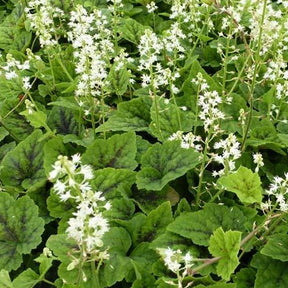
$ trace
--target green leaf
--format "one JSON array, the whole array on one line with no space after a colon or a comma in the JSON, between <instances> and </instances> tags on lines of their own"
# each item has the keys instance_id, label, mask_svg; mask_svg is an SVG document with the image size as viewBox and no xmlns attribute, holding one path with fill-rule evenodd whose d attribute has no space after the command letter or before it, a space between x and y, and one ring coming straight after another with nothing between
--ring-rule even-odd
<instances>
[{"instance_id":1,"label":"green leaf","mask_svg":"<svg viewBox=\"0 0 288 288\"><path fill-rule=\"evenodd\" d=\"M15 288L12 283L9 275L8 271L2 269L1 271L0 269L0 284L2 288Z\"/></svg>"},{"instance_id":2,"label":"green leaf","mask_svg":"<svg viewBox=\"0 0 288 288\"><path fill-rule=\"evenodd\" d=\"M44 167L47 177L52 170L52 166L55 162L56 161L58 156L61 155L68 155L68 152L63 143L62 137L60 136L56 136L51 139L47 141L44 145Z\"/></svg>"},{"instance_id":3,"label":"green leaf","mask_svg":"<svg viewBox=\"0 0 288 288\"><path fill-rule=\"evenodd\" d=\"M23 111L19 114L24 116L26 116L25 117L32 127L33 126L35 128L39 128L44 127L48 124L46 124L47 116L43 111L35 111L31 113L30 113L26 110L24 111Z\"/></svg>"},{"instance_id":4,"label":"green leaf","mask_svg":"<svg viewBox=\"0 0 288 288\"><path fill-rule=\"evenodd\" d=\"M195 288L207 288L205 287L212 288L238 288L237 284L231 283L219 283L215 284L206 286L202 285L203 284L195 286ZM246 288L248 288L247 286Z\"/></svg>"},{"instance_id":5,"label":"green leaf","mask_svg":"<svg viewBox=\"0 0 288 288\"><path fill-rule=\"evenodd\" d=\"M112 227L109 231L104 234L103 239L104 245L109 248L109 260L105 264L104 268L103 275L109 287L116 283L116 282L120 281L124 278L131 268L130 259L126 255L131 245L131 239L129 233L123 228L116 227Z\"/></svg>"},{"instance_id":6,"label":"green leaf","mask_svg":"<svg viewBox=\"0 0 288 288\"><path fill-rule=\"evenodd\" d=\"M134 246L138 244L139 244L139 236L143 226L146 222L146 220L147 216L141 213L136 213L132 219L130 220L117 220L117 223L128 231L131 236L132 240Z\"/></svg>"},{"instance_id":7,"label":"green leaf","mask_svg":"<svg viewBox=\"0 0 288 288\"><path fill-rule=\"evenodd\" d=\"M7 52L13 49L20 51L24 51L28 46L30 42L32 37L32 33L25 30L24 27L24 10L25 6L17 3L11 13L4 20L1 24L0 29L0 48Z\"/></svg>"},{"instance_id":8,"label":"green leaf","mask_svg":"<svg viewBox=\"0 0 288 288\"><path fill-rule=\"evenodd\" d=\"M123 188L125 188L129 189L135 182L135 172L125 169L104 168L106 169L97 170L97 172L94 179L91 181L92 187L95 191L100 191L105 195L106 199L113 198L118 195L118 196L121 195L121 192Z\"/></svg>"},{"instance_id":9,"label":"green leaf","mask_svg":"<svg viewBox=\"0 0 288 288\"><path fill-rule=\"evenodd\" d=\"M26 120L25 117L19 114L22 110L20 106L17 110L12 110L16 108L19 103L19 99L11 98L6 98L4 102L0 103L0 117L3 117L2 121L6 127L9 127L9 134L18 142L21 140L23 140L32 133L33 129ZM0 83L1 88L1 92L3 93L2 88L2 84ZM15 98L15 95L13 91L13 95ZM10 113L9 116L5 116L9 114L7 113ZM7 97L6 93L5 96Z\"/></svg>"},{"instance_id":10,"label":"green leaf","mask_svg":"<svg viewBox=\"0 0 288 288\"><path fill-rule=\"evenodd\" d=\"M156 250L159 248L165 248L169 247L174 250L178 250L179 248L182 252L185 251L189 251L194 257L198 257L199 253L198 249L194 246L193 247L192 241L179 235L170 232L166 232L164 233L163 233L149 244L149 248Z\"/></svg>"},{"instance_id":11,"label":"green leaf","mask_svg":"<svg viewBox=\"0 0 288 288\"><path fill-rule=\"evenodd\" d=\"M23 272L14 279L13 284L15 287L16 288L31 288L35 286L39 281L42 281L39 279L39 275L30 268L29 268Z\"/></svg>"},{"instance_id":12,"label":"green leaf","mask_svg":"<svg viewBox=\"0 0 288 288\"><path fill-rule=\"evenodd\" d=\"M52 266L53 258L50 258L42 254L33 261L40 263L39 269L40 277L43 278L44 278L44 276L47 272Z\"/></svg>"},{"instance_id":13,"label":"green leaf","mask_svg":"<svg viewBox=\"0 0 288 288\"><path fill-rule=\"evenodd\" d=\"M67 287L71 287L75 283L77 288L94 288L91 283L92 281L91 268L90 263L86 263L80 267L77 266L76 268L71 270L67 270L68 265L76 258L74 257L79 257L80 250L78 246L73 239L68 238L66 234L59 234L55 235L51 235L47 241L46 245L53 253L53 254L57 256L61 263L58 269L58 275L60 279L67 283ZM87 278L87 282L83 283L82 276L82 271L84 272ZM75 255L72 254L75 253Z\"/></svg>"},{"instance_id":14,"label":"green leaf","mask_svg":"<svg viewBox=\"0 0 288 288\"><path fill-rule=\"evenodd\" d=\"M54 106L50 112L49 115L47 123L52 130L56 130L57 132L58 133L62 135L73 134L77 135L78 129L78 128L73 112L69 109L63 108L65 107L60 107Z\"/></svg>"},{"instance_id":15,"label":"green leaf","mask_svg":"<svg viewBox=\"0 0 288 288\"><path fill-rule=\"evenodd\" d=\"M260 253L264 255L269 256L274 259L279 260L284 262L288 261L288 239L287 234L277 234L270 236L268 239L268 241L260 252Z\"/></svg>"},{"instance_id":16,"label":"green leaf","mask_svg":"<svg viewBox=\"0 0 288 288\"><path fill-rule=\"evenodd\" d=\"M16 200L6 193L2 192L0 195L0 269L4 268L8 271L16 269L20 266L22 259L22 254L27 254L41 242L41 236L44 230L44 222L38 215L38 208L28 196L24 196Z\"/></svg>"},{"instance_id":17,"label":"green leaf","mask_svg":"<svg viewBox=\"0 0 288 288\"><path fill-rule=\"evenodd\" d=\"M139 207L144 213L148 213L152 210L156 208L162 203L166 201L170 201L171 205L175 205L179 200L180 197L178 193L171 186L167 185L160 191L156 191L158 192L152 191L142 190L140 194L139 191L135 191L135 193L133 193L133 198L137 203Z\"/></svg>"},{"instance_id":18,"label":"green leaf","mask_svg":"<svg viewBox=\"0 0 288 288\"><path fill-rule=\"evenodd\" d=\"M182 131L186 132L191 131L192 125L193 115L189 112L182 111L179 107L174 104L170 103L166 104L165 100L168 100L157 96L156 100L153 103L151 110L151 117L152 121L149 127L153 135L157 137L161 141L167 140L172 134L178 131Z\"/></svg>"},{"instance_id":19,"label":"green leaf","mask_svg":"<svg viewBox=\"0 0 288 288\"><path fill-rule=\"evenodd\" d=\"M150 109L152 104L152 101L150 97L145 96L143 97L139 97L126 102L122 102L118 104L117 110L113 112L106 122L97 128L95 132L112 131L149 131L149 125L151 121L150 113Z\"/></svg>"},{"instance_id":20,"label":"green leaf","mask_svg":"<svg viewBox=\"0 0 288 288\"><path fill-rule=\"evenodd\" d=\"M168 141L163 144L157 143L147 150L147 151L142 157L141 162L142 166L141 170L137 175L137 180L136 182L139 189L153 190L157 191L161 189L172 180L173 180L185 174L189 170L195 167L199 162L199 158L200 154L190 149L184 149L180 147L179 141Z\"/></svg>"},{"instance_id":21,"label":"green leaf","mask_svg":"<svg viewBox=\"0 0 288 288\"><path fill-rule=\"evenodd\" d=\"M44 143L38 141L42 136L41 130L37 130L20 143L11 151L5 156L1 164L0 177L1 181L6 185L11 186L21 186L25 189L31 190L35 187L41 186L45 184L46 180L45 172L43 166L43 149Z\"/></svg>"},{"instance_id":22,"label":"green leaf","mask_svg":"<svg viewBox=\"0 0 288 288\"><path fill-rule=\"evenodd\" d=\"M216 182L223 186L227 190L236 193L236 194L242 203L247 204L257 203L261 203L262 199L262 195L261 180L258 174L253 172L249 169L245 167L240 166L238 170L234 173L232 173L227 176L223 176Z\"/></svg>"},{"instance_id":23,"label":"green leaf","mask_svg":"<svg viewBox=\"0 0 288 288\"><path fill-rule=\"evenodd\" d=\"M216 268L217 274L225 280L229 280L231 275L234 271L240 262L239 261L237 256L240 249L241 232L237 231L232 231L224 232L221 226L214 233L211 237L209 242L209 246L208 248L210 253L215 257L221 257L217 264Z\"/></svg>"},{"instance_id":24,"label":"green leaf","mask_svg":"<svg viewBox=\"0 0 288 288\"><path fill-rule=\"evenodd\" d=\"M150 242L152 241L162 233L166 230L167 225L173 221L173 219L170 202L165 202L162 204L154 210L149 213L144 224L143 224L142 228L140 232L140 237L142 241L146 242Z\"/></svg>"},{"instance_id":25,"label":"green leaf","mask_svg":"<svg viewBox=\"0 0 288 288\"><path fill-rule=\"evenodd\" d=\"M110 81L112 87L116 94L116 95L120 96L124 94L127 90L127 89L129 82L131 73L128 70L126 66L124 66L119 69L118 68L119 63L115 62L112 66L109 73L108 78L107 80Z\"/></svg>"},{"instance_id":26,"label":"green leaf","mask_svg":"<svg viewBox=\"0 0 288 288\"><path fill-rule=\"evenodd\" d=\"M116 198L111 200L110 201L112 208L104 213L106 217L110 218L111 219L130 219L133 215L135 211L135 206L132 200L124 198L119 198L121 199Z\"/></svg>"},{"instance_id":27,"label":"green leaf","mask_svg":"<svg viewBox=\"0 0 288 288\"><path fill-rule=\"evenodd\" d=\"M8 134L9 136L9 132L3 127L0 127L0 143Z\"/></svg>"},{"instance_id":28,"label":"green leaf","mask_svg":"<svg viewBox=\"0 0 288 288\"><path fill-rule=\"evenodd\" d=\"M93 165L95 169L99 169L108 167L129 169L134 170L138 164L135 159L137 150L136 145L136 137L135 133L131 131L123 134L115 135L106 140L101 139L97 139L87 148L86 152L82 156L82 162Z\"/></svg>"},{"instance_id":29,"label":"green leaf","mask_svg":"<svg viewBox=\"0 0 288 288\"><path fill-rule=\"evenodd\" d=\"M233 281L234 282L236 282L237 286L237 288L241 288L254 287L255 278L256 272L254 269L250 268L243 268L233 277L232 275Z\"/></svg>"},{"instance_id":30,"label":"green leaf","mask_svg":"<svg viewBox=\"0 0 288 288\"><path fill-rule=\"evenodd\" d=\"M251 266L257 268L256 278L254 288L288 288L288 273L287 275L288 267L288 263L279 261L278 260L274 260L269 257L259 254L255 254L252 260Z\"/></svg>"},{"instance_id":31,"label":"green leaf","mask_svg":"<svg viewBox=\"0 0 288 288\"><path fill-rule=\"evenodd\" d=\"M122 18L120 24L119 30L120 36L126 40L135 44L138 44L140 40L140 38L144 33L145 29L149 28L152 29L150 27L146 27L141 24L137 21L131 18Z\"/></svg>"},{"instance_id":32,"label":"green leaf","mask_svg":"<svg viewBox=\"0 0 288 288\"><path fill-rule=\"evenodd\" d=\"M224 231L232 230L245 231L245 225L246 219L243 213L236 207L230 208L212 203L204 205L204 209L196 212L190 212L183 214L176 218L174 222L170 224L167 228L168 231L178 234L182 236L190 239L196 244L202 246L208 246L210 237L217 228L222 227Z\"/></svg>"}]
</instances>

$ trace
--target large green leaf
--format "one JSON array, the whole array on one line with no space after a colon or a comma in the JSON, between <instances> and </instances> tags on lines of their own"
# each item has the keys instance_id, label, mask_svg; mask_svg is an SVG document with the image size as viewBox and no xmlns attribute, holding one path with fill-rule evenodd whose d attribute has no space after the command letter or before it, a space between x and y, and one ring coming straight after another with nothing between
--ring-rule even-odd
<instances>
[{"instance_id":1,"label":"large green leaf","mask_svg":"<svg viewBox=\"0 0 288 288\"><path fill-rule=\"evenodd\" d=\"M56 129L57 133L64 135L69 134L73 134L77 135L78 129L78 127L73 113L72 110L62 107L54 106L50 112L49 115L47 123L52 130Z\"/></svg>"},{"instance_id":2,"label":"large green leaf","mask_svg":"<svg viewBox=\"0 0 288 288\"><path fill-rule=\"evenodd\" d=\"M193 116L191 112L187 112L182 111L179 107L174 104L173 105L170 101L167 105L164 98L157 97L153 104L151 108L151 117L152 121L150 125L150 129L153 135L157 137L161 141L167 140L172 134L178 131L182 131L186 132L191 131L192 127L193 120Z\"/></svg>"},{"instance_id":3,"label":"large green leaf","mask_svg":"<svg viewBox=\"0 0 288 288\"><path fill-rule=\"evenodd\" d=\"M24 5L18 3L13 10L11 14L9 14L1 24L0 29L0 48L7 51L14 49L20 51L24 51L30 43L32 36L32 32L27 32L24 28Z\"/></svg>"},{"instance_id":4,"label":"large green leaf","mask_svg":"<svg viewBox=\"0 0 288 288\"><path fill-rule=\"evenodd\" d=\"M126 188L129 189L135 182L135 172L130 170L124 169L104 168L106 169L97 170L97 173L95 173L95 177L92 181L92 186L95 191L100 191L105 195L106 199L121 195L121 191Z\"/></svg>"},{"instance_id":5,"label":"large green leaf","mask_svg":"<svg viewBox=\"0 0 288 288\"><path fill-rule=\"evenodd\" d=\"M62 137L58 135L47 141L44 145L44 164L43 164L47 177L52 170L52 166L55 162L56 161L58 156L61 155L68 155L68 152L63 143Z\"/></svg>"},{"instance_id":6,"label":"large green leaf","mask_svg":"<svg viewBox=\"0 0 288 288\"><path fill-rule=\"evenodd\" d=\"M25 189L32 189L34 185L36 187L45 183L46 179L45 172L43 166L43 149L44 143L39 141L42 135L41 130L37 130L20 143L11 151L5 156L1 164L0 177L1 181L6 185L11 186L21 186Z\"/></svg>"},{"instance_id":7,"label":"large green leaf","mask_svg":"<svg viewBox=\"0 0 288 288\"><path fill-rule=\"evenodd\" d=\"M210 239L209 244L209 252L215 257L221 257L217 264L216 268L217 274L226 280L229 280L231 275L234 271L240 262L239 261L237 256L240 249L241 232L237 231L231 231L224 232L222 228L223 227L219 227L213 234Z\"/></svg>"},{"instance_id":8,"label":"large green leaf","mask_svg":"<svg viewBox=\"0 0 288 288\"><path fill-rule=\"evenodd\" d=\"M11 98L6 98L8 97L6 92L7 91L3 92L2 87L3 87L0 80L1 91L0 96L1 99L1 94L2 92L5 96L5 101L1 103L0 101L0 117L3 117L2 121L6 127L9 127L9 133L15 140L19 142L19 141L23 140L32 133L33 129L26 120L25 117L19 114L20 113L22 108L20 107L15 110L13 110L19 103L19 99L15 98L15 94L18 95L19 93L12 91L13 97L13 99L11 94Z\"/></svg>"},{"instance_id":9,"label":"large green leaf","mask_svg":"<svg viewBox=\"0 0 288 288\"><path fill-rule=\"evenodd\" d=\"M217 228L222 227L224 231L232 230L245 231L245 226L244 226L246 218L242 212L236 207L230 208L212 203L204 205L204 209L196 212L190 212L183 214L176 218L174 222L170 224L167 228L168 231L178 234L182 236L190 239L196 244L203 246L208 246L210 237Z\"/></svg>"},{"instance_id":10,"label":"large green leaf","mask_svg":"<svg viewBox=\"0 0 288 288\"><path fill-rule=\"evenodd\" d=\"M106 140L102 139L96 139L87 149L82 158L83 163L85 163L93 165L95 169L99 169L109 167L118 168L122 168L134 170L138 164L135 159L137 150L136 145L136 137L135 133L131 131L123 134L115 135Z\"/></svg>"},{"instance_id":11,"label":"large green leaf","mask_svg":"<svg viewBox=\"0 0 288 288\"><path fill-rule=\"evenodd\" d=\"M269 257L263 255L257 254L252 258L251 266L257 268L256 278L254 288L288 288L288 273L287 275L288 267L288 262L282 262L278 260L274 260Z\"/></svg>"},{"instance_id":12,"label":"large green leaf","mask_svg":"<svg viewBox=\"0 0 288 288\"><path fill-rule=\"evenodd\" d=\"M137 175L137 185L139 189L153 190L157 191L161 189L172 180L173 180L185 174L189 170L195 167L199 162L199 158L200 154L190 149L184 149L180 147L179 141L168 141L163 144L157 143L147 150L147 152L142 156L141 163L142 164L141 171Z\"/></svg>"},{"instance_id":13,"label":"large green leaf","mask_svg":"<svg viewBox=\"0 0 288 288\"><path fill-rule=\"evenodd\" d=\"M44 222L38 215L38 208L31 199L27 195L16 200L6 193L1 193L0 196L0 269L4 268L8 271L18 268L22 261L22 254L27 254L41 242L41 236L44 230Z\"/></svg>"},{"instance_id":14,"label":"large green leaf","mask_svg":"<svg viewBox=\"0 0 288 288\"><path fill-rule=\"evenodd\" d=\"M167 201L162 204L155 209L151 211L148 215L144 224L143 224L139 235L142 241L146 242L150 242L152 241L158 236L166 230L167 225L171 223L173 220L172 212L170 202Z\"/></svg>"},{"instance_id":15,"label":"large green leaf","mask_svg":"<svg viewBox=\"0 0 288 288\"><path fill-rule=\"evenodd\" d=\"M227 176L223 176L219 178L218 183L223 186L227 190L236 193L242 203L248 203L246 204L256 203L260 203L262 199L262 194L261 181L259 175L256 173L254 173L249 169L245 167L241 166L235 173L232 173Z\"/></svg>"},{"instance_id":16,"label":"large green leaf","mask_svg":"<svg viewBox=\"0 0 288 288\"><path fill-rule=\"evenodd\" d=\"M268 239L268 241L260 252L264 255L269 256L274 259L286 262L287 260L288 262L288 235L286 234L277 234L270 236Z\"/></svg>"},{"instance_id":17,"label":"large green leaf","mask_svg":"<svg viewBox=\"0 0 288 288\"><path fill-rule=\"evenodd\" d=\"M152 104L152 101L150 97L145 96L143 97L139 97L126 102L122 102L118 104L117 110L115 110L106 122L102 125L96 129L96 132L107 131L149 131L149 125L151 121L150 113L150 109Z\"/></svg>"},{"instance_id":18,"label":"large green leaf","mask_svg":"<svg viewBox=\"0 0 288 288\"><path fill-rule=\"evenodd\" d=\"M126 40L135 44L138 44L143 33L144 33L145 29L149 28L151 27L144 26L135 20L131 18L122 18L120 24L119 30L120 36Z\"/></svg>"},{"instance_id":19,"label":"large green leaf","mask_svg":"<svg viewBox=\"0 0 288 288\"><path fill-rule=\"evenodd\" d=\"M106 263L103 270L103 276L108 286L109 287L117 282L122 280L127 274L132 267L129 259L126 255L131 245L131 239L128 232L124 228L114 227L104 234L103 241L105 246L109 247L109 259Z\"/></svg>"},{"instance_id":20,"label":"large green leaf","mask_svg":"<svg viewBox=\"0 0 288 288\"><path fill-rule=\"evenodd\" d=\"M89 263L86 263L81 266L81 268L77 266L75 269L69 270L67 268L70 263L76 258L74 257L79 257L79 246L75 243L74 239L68 238L66 234L58 234L56 235L51 235L47 241L46 245L61 262L61 263L58 269L58 275L61 279L67 283L67 287L73 287L72 284L76 284L76 288L94 288L92 282L91 267ZM82 271L84 272L87 278L87 282L83 282L83 277ZM75 256L72 254L75 253Z\"/></svg>"}]
</instances>

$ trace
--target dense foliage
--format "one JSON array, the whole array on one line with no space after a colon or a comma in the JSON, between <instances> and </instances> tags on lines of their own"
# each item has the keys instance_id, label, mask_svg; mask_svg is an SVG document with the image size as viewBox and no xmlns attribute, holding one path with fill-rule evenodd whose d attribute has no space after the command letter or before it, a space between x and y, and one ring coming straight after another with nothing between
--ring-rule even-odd
<instances>
[{"instance_id":1,"label":"dense foliage","mask_svg":"<svg viewBox=\"0 0 288 288\"><path fill-rule=\"evenodd\" d=\"M55 0L8 0L1 2L0 13L0 288L58 287L63 288L131 287L136 288L196 287L227 288L288 288L288 165L288 69L288 0L156 0Z\"/></svg>"}]
</instances>

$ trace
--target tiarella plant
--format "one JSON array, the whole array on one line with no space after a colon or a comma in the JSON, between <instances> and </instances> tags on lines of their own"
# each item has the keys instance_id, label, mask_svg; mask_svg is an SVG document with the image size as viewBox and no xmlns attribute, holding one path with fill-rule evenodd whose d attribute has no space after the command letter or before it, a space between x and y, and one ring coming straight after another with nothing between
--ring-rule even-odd
<instances>
[{"instance_id":1,"label":"tiarella plant","mask_svg":"<svg viewBox=\"0 0 288 288\"><path fill-rule=\"evenodd\" d=\"M201 288L288 287L288 230L287 226L288 196L288 99L288 50L288 0L156 0L60 0L7 0L0 5L0 287L19 288L103 288L107 287L158 288Z\"/></svg>"}]
</instances>

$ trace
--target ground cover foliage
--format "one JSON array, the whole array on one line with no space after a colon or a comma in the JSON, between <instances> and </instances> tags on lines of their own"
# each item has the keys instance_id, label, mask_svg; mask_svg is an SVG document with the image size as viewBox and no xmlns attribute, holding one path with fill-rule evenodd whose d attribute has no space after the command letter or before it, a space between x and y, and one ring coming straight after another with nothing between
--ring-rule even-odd
<instances>
[{"instance_id":1,"label":"ground cover foliage","mask_svg":"<svg viewBox=\"0 0 288 288\"><path fill-rule=\"evenodd\" d=\"M123 287L142 288L146 287L283 288L288 287L288 228L287 224L288 196L288 106L287 102L288 84L288 1L284 0L174 0L89 0L37 0L27 1L8 0L1 2L0 15L0 287L11 288L54 287L72 288Z\"/></svg>"}]
</instances>

